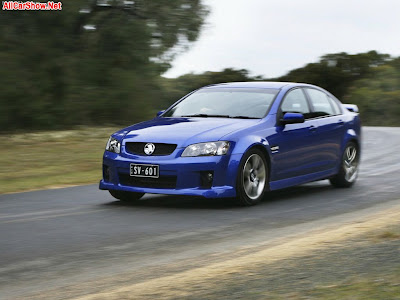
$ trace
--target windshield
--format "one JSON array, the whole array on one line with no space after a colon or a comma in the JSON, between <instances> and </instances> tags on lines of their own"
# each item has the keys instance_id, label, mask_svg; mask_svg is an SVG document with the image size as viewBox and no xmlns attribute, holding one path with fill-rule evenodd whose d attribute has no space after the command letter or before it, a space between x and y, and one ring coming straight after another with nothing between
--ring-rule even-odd
<instances>
[{"instance_id":1,"label":"windshield","mask_svg":"<svg viewBox=\"0 0 400 300\"><path fill-rule=\"evenodd\" d=\"M186 97L186 98L164 113L163 117L209 117L244 118L260 118L264 117L273 101L279 90L275 89L221 88L209 88L202 89Z\"/></svg>"}]
</instances>

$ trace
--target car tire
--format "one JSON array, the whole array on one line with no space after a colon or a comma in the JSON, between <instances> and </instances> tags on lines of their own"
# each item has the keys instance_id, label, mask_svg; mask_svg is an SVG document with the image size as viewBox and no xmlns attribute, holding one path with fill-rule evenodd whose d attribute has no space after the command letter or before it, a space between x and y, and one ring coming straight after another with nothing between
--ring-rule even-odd
<instances>
[{"instance_id":1,"label":"car tire","mask_svg":"<svg viewBox=\"0 0 400 300\"><path fill-rule=\"evenodd\" d=\"M133 201L139 200L144 194L145 193L127 192L125 191L109 190L109 193L115 198L119 200L128 202Z\"/></svg>"},{"instance_id":2,"label":"car tire","mask_svg":"<svg viewBox=\"0 0 400 300\"><path fill-rule=\"evenodd\" d=\"M268 165L265 156L261 150L257 149L250 149L243 157L239 166L236 188L237 194L237 199L240 204L244 206L251 206L260 202L268 189L269 184Z\"/></svg>"},{"instance_id":3,"label":"car tire","mask_svg":"<svg viewBox=\"0 0 400 300\"><path fill-rule=\"evenodd\" d=\"M330 179L331 184L336 187L342 188L346 188L350 187L354 184L356 180L358 175L359 153L359 149L356 143L350 141L346 146L346 147L342 156L342 160L340 168L339 173Z\"/></svg>"}]
</instances>

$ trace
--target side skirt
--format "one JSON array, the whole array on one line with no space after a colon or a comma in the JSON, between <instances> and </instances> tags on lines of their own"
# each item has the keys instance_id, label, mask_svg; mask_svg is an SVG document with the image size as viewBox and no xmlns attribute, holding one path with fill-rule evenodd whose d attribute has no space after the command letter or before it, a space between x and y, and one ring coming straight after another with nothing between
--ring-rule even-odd
<instances>
[{"instance_id":1,"label":"side skirt","mask_svg":"<svg viewBox=\"0 0 400 300\"><path fill-rule=\"evenodd\" d=\"M270 182L270 190L276 190L286 188L292 186L298 185L314 181L328 178L335 175L337 172L337 168L333 168L325 171L322 171L305 175L289 178Z\"/></svg>"}]
</instances>

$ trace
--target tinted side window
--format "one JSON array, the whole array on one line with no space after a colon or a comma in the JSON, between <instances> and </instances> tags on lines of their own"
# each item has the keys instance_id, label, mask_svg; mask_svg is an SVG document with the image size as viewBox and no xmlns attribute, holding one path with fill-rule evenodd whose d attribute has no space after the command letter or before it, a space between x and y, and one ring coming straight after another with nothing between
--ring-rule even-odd
<instances>
[{"instance_id":1,"label":"tinted side window","mask_svg":"<svg viewBox=\"0 0 400 300\"><path fill-rule=\"evenodd\" d=\"M307 89L308 94L310 98L311 103L313 107L313 117L317 117L330 115L334 115L336 114L331 104L331 102L328 96L324 93L318 90L312 89Z\"/></svg>"},{"instance_id":2,"label":"tinted side window","mask_svg":"<svg viewBox=\"0 0 400 300\"><path fill-rule=\"evenodd\" d=\"M309 117L310 111L307 100L302 90L300 89L296 89L294 90L288 92L288 93L285 97L281 106L281 109L282 115L287 112L291 112L302 113L305 117L305 118Z\"/></svg>"},{"instance_id":3,"label":"tinted side window","mask_svg":"<svg viewBox=\"0 0 400 300\"><path fill-rule=\"evenodd\" d=\"M335 112L336 115L337 113L337 115L342 113L340 108L338 104L335 100L330 97L329 96L329 101L330 101L333 108Z\"/></svg>"}]
</instances>

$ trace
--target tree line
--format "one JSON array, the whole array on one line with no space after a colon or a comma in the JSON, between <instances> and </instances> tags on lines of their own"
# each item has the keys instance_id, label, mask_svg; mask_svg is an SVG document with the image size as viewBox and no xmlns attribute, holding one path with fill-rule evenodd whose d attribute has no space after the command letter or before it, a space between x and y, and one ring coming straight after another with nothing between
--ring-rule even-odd
<instances>
[{"instance_id":1,"label":"tree line","mask_svg":"<svg viewBox=\"0 0 400 300\"><path fill-rule=\"evenodd\" d=\"M176 55L185 50L190 43L196 40L209 10L198 0L137 0L133 1L113 0L69 0L64 2L62 11L5 11L0 14L0 76L2 85L0 91L0 130L60 129L80 124L93 125L116 124L126 124L150 117L159 97L163 94L159 87L159 76L170 68L170 63Z\"/></svg>"},{"instance_id":2,"label":"tree line","mask_svg":"<svg viewBox=\"0 0 400 300\"><path fill-rule=\"evenodd\" d=\"M200 74L187 74L174 79L163 79L163 88L166 92L164 107L169 105L173 101L193 90L202 86L215 83L234 81L283 81L308 83L320 86L328 90L344 103L358 104L364 125L389 126L400 126L400 58L394 58L387 54L381 54L375 51L370 51L365 53L355 54L340 53L324 55L319 61L291 71L285 75L277 78L264 78L260 76L250 76L248 71L228 68L220 72L207 72Z\"/></svg>"},{"instance_id":3,"label":"tree line","mask_svg":"<svg viewBox=\"0 0 400 300\"><path fill-rule=\"evenodd\" d=\"M324 87L344 102L357 104L360 108L364 124L400 126L400 59L373 51L357 54L338 53L324 55L319 61L291 71L278 78L265 78L261 76L252 76L247 70L230 68L217 72L205 72L201 74L187 74L171 80L161 76L169 69L175 56L184 51L197 39L209 10L198 0L144 1L94 0L88 1L70 0L63 4L63 10L50 12L3 12L0 16L0 77L2 81L0 92L0 131L51 129L69 128L78 125L127 125L153 117L158 110L164 109L187 93L202 86L215 83L235 81L257 81L262 80L306 82Z\"/></svg>"}]
</instances>

